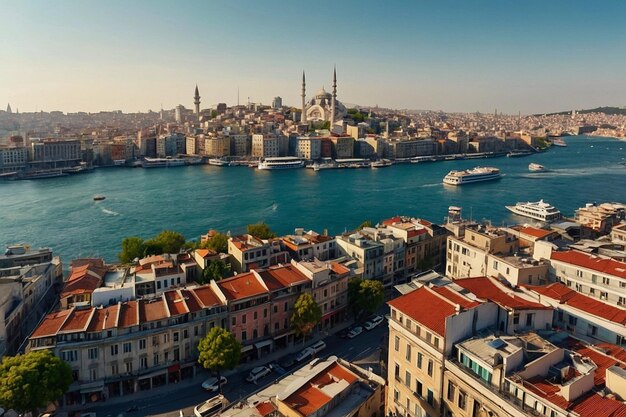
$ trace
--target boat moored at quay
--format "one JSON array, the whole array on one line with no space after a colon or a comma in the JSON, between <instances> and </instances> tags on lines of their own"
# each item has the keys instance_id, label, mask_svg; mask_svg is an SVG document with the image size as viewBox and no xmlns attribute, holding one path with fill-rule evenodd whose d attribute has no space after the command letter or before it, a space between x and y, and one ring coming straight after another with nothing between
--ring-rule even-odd
<instances>
[{"instance_id":1,"label":"boat moored at quay","mask_svg":"<svg viewBox=\"0 0 626 417\"><path fill-rule=\"evenodd\" d=\"M185 166L185 160L181 158L173 158L169 157L163 158L154 158L144 157L142 164L143 168L171 167L181 166Z\"/></svg>"},{"instance_id":2,"label":"boat moored at quay","mask_svg":"<svg viewBox=\"0 0 626 417\"><path fill-rule=\"evenodd\" d=\"M544 222L551 222L559 220L561 218L561 214L559 210L553 206L543 201L543 199L537 202L519 202L514 206L504 206L510 211L518 215L530 218Z\"/></svg>"},{"instance_id":3,"label":"boat moored at quay","mask_svg":"<svg viewBox=\"0 0 626 417\"><path fill-rule=\"evenodd\" d=\"M295 157L269 157L264 159L258 163L257 169L262 170L273 170L290 169L303 168L305 164L301 158Z\"/></svg>"},{"instance_id":4,"label":"boat moored at quay","mask_svg":"<svg viewBox=\"0 0 626 417\"><path fill-rule=\"evenodd\" d=\"M481 182L500 179L501 175L499 168L487 167L474 167L476 168L460 171L451 171L444 177L443 182L445 184L457 186L472 183Z\"/></svg>"}]
</instances>

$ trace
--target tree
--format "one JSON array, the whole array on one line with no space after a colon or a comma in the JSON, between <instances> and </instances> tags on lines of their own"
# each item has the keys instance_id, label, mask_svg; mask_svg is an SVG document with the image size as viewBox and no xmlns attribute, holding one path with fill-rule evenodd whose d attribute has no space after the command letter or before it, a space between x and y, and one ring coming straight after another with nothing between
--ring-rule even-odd
<instances>
[{"instance_id":1,"label":"tree","mask_svg":"<svg viewBox=\"0 0 626 417\"><path fill-rule=\"evenodd\" d=\"M378 310L384 301L384 288L381 282L376 280L364 280L360 278L351 278L348 283L348 303L356 319L364 313L368 314L372 314Z\"/></svg>"},{"instance_id":2,"label":"tree","mask_svg":"<svg viewBox=\"0 0 626 417\"><path fill-rule=\"evenodd\" d=\"M261 222L254 224L249 224L247 227L247 233L259 239L266 239L275 238L276 234L271 230L267 224L263 222Z\"/></svg>"},{"instance_id":3,"label":"tree","mask_svg":"<svg viewBox=\"0 0 626 417\"><path fill-rule=\"evenodd\" d=\"M357 228L357 230L360 230L366 227L371 227L372 225L372 224L371 220L366 220L360 224Z\"/></svg>"},{"instance_id":4,"label":"tree","mask_svg":"<svg viewBox=\"0 0 626 417\"><path fill-rule=\"evenodd\" d=\"M39 350L16 356L5 356L0 364L0 405L6 409L14 409L21 414L41 408L56 400L66 392L73 379L70 366L59 358L55 356L48 350Z\"/></svg>"},{"instance_id":5,"label":"tree","mask_svg":"<svg viewBox=\"0 0 626 417\"><path fill-rule=\"evenodd\" d=\"M181 248L185 246L186 242L185 236L178 232L169 230L164 230L156 236L153 240L161 249L160 253L178 253Z\"/></svg>"},{"instance_id":6,"label":"tree","mask_svg":"<svg viewBox=\"0 0 626 417\"><path fill-rule=\"evenodd\" d=\"M220 233L216 233L216 234L206 241L200 244L198 248L205 249L211 249L217 252L222 253L228 253L228 236L224 234Z\"/></svg>"},{"instance_id":7,"label":"tree","mask_svg":"<svg viewBox=\"0 0 626 417\"><path fill-rule=\"evenodd\" d=\"M125 264L130 263L133 259L138 258L142 258L145 253L145 245L143 239L135 236L131 236L124 239L121 244L122 250L118 255L119 261Z\"/></svg>"},{"instance_id":8,"label":"tree","mask_svg":"<svg viewBox=\"0 0 626 417\"><path fill-rule=\"evenodd\" d=\"M294 305L293 312L291 318L291 324L297 334L303 337L303 338L307 336L321 320L322 313L319 307L311 295L307 293L303 293L299 297Z\"/></svg>"},{"instance_id":9,"label":"tree","mask_svg":"<svg viewBox=\"0 0 626 417\"><path fill-rule=\"evenodd\" d=\"M198 348L199 356L198 361L203 367L217 373L219 393L222 394L221 379L221 371L234 368L239 364L241 352L241 345L236 339L232 333L220 327L212 327L204 338L199 341Z\"/></svg>"},{"instance_id":10,"label":"tree","mask_svg":"<svg viewBox=\"0 0 626 417\"><path fill-rule=\"evenodd\" d=\"M229 271L225 263L221 260L217 259L218 260L210 260L203 272L201 278L199 281L202 284L210 282L212 280L218 281L225 277Z\"/></svg>"}]
</instances>

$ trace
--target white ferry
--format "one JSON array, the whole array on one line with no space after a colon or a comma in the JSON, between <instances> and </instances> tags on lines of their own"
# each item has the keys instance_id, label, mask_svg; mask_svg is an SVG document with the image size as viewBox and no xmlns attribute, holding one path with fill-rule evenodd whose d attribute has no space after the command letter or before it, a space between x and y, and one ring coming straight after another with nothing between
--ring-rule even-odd
<instances>
[{"instance_id":1,"label":"white ferry","mask_svg":"<svg viewBox=\"0 0 626 417\"><path fill-rule=\"evenodd\" d=\"M162 158L153 158L145 157L143 161L143 168L167 167L184 166L185 164L185 160L180 158L174 158L170 157Z\"/></svg>"},{"instance_id":2,"label":"white ferry","mask_svg":"<svg viewBox=\"0 0 626 417\"><path fill-rule=\"evenodd\" d=\"M529 171L537 172L546 171L546 169L543 165L535 163L530 163L528 167Z\"/></svg>"},{"instance_id":3,"label":"white ferry","mask_svg":"<svg viewBox=\"0 0 626 417\"><path fill-rule=\"evenodd\" d=\"M211 158L208 160L208 164L210 165L217 166L228 166L231 164L230 163L227 159L223 158Z\"/></svg>"},{"instance_id":4,"label":"white ferry","mask_svg":"<svg viewBox=\"0 0 626 417\"><path fill-rule=\"evenodd\" d=\"M299 158L295 157L266 157L258 164L257 169L262 170L271 170L288 169L303 168L305 164L303 160Z\"/></svg>"},{"instance_id":5,"label":"white ferry","mask_svg":"<svg viewBox=\"0 0 626 417\"><path fill-rule=\"evenodd\" d=\"M382 160L375 161L370 164L371 168L382 168L391 166L394 163L391 161L386 159L382 159Z\"/></svg>"},{"instance_id":6,"label":"white ferry","mask_svg":"<svg viewBox=\"0 0 626 417\"><path fill-rule=\"evenodd\" d=\"M559 210L542 200L535 202L519 202L514 206L504 206L509 210L514 213L521 216L527 217L544 222L550 222L558 220L561 218L561 214Z\"/></svg>"},{"instance_id":7,"label":"white ferry","mask_svg":"<svg viewBox=\"0 0 626 417\"><path fill-rule=\"evenodd\" d=\"M476 167L472 169L461 171L451 171L444 177L443 182L444 184L453 185L461 185L478 182L500 179L501 175L500 170L492 167Z\"/></svg>"}]
</instances>

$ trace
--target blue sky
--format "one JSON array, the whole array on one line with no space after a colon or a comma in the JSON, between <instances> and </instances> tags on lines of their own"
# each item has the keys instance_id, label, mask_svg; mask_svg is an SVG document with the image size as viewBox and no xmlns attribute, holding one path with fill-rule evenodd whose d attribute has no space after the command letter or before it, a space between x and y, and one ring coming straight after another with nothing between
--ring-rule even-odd
<instances>
[{"instance_id":1,"label":"blue sky","mask_svg":"<svg viewBox=\"0 0 626 417\"><path fill-rule=\"evenodd\" d=\"M339 99L345 102L397 108L492 112L496 108L509 114L543 112L609 105L626 106L626 2L550 1L340 1L318 0L314 2L276 1L22 1L0 0L3 18L0 27L2 62L0 66L0 99L23 111L53 110L72 111L124 110L133 111L174 107L179 103L191 108L194 85L199 84L203 108L221 102L236 104L238 87L242 104L249 100L269 104L275 95L281 96L286 104L299 105L301 70L307 71L307 95L330 85L333 65L337 66Z\"/></svg>"}]
</instances>

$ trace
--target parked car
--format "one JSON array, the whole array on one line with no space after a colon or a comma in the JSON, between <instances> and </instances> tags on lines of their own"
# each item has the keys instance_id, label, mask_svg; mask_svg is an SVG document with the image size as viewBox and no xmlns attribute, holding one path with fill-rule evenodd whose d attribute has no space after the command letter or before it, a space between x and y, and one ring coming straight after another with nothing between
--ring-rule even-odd
<instances>
[{"instance_id":1,"label":"parked car","mask_svg":"<svg viewBox=\"0 0 626 417\"><path fill-rule=\"evenodd\" d=\"M269 365L269 368L274 372L280 376L286 374L287 372L284 368L277 363L274 362Z\"/></svg>"},{"instance_id":2,"label":"parked car","mask_svg":"<svg viewBox=\"0 0 626 417\"><path fill-rule=\"evenodd\" d=\"M381 316L375 316L364 324L364 328L369 331L370 330L374 329L376 327L384 321L384 318Z\"/></svg>"},{"instance_id":3,"label":"parked car","mask_svg":"<svg viewBox=\"0 0 626 417\"><path fill-rule=\"evenodd\" d=\"M354 338L359 335L363 332L363 327L359 326L355 326L348 332L347 337L351 339Z\"/></svg>"},{"instance_id":4,"label":"parked car","mask_svg":"<svg viewBox=\"0 0 626 417\"><path fill-rule=\"evenodd\" d=\"M206 390L211 392L215 392L219 390L218 378L216 377L211 377L203 382L202 384L202 388ZM226 377L225 376L221 376L220 378L222 387L224 385L228 382Z\"/></svg>"},{"instance_id":5,"label":"parked car","mask_svg":"<svg viewBox=\"0 0 626 417\"><path fill-rule=\"evenodd\" d=\"M298 362L302 362L312 357L315 353L310 347L307 347L300 352L296 355L295 360Z\"/></svg>"},{"instance_id":6,"label":"parked car","mask_svg":"<svg viewBox=\"0 0 626 417\"><path fill-rule=\"evenodd\" d=\"M265 366L261 366L252 369L246 379L246 381L255 383L260 379L267 375L271 372L269 368Z\"/></svg>"},{"instance_id":7,"label":"parked car","mask_svg":"<svg viewBox=\"0 0 626 417\"><path fill-rule=\"evenodd\" d=\"M324 341L321 340L310 346L310 349L312 349L314 353L317 353L326 348L326 345Z\"/></svg>"},{"instance_id":8,"label":"parked car","mask_svg":"<svg viewBox=\"0 0 626 417\"><path fill-rule=\"evenodd\" d=\"M209 417L218 413L225 407L229 404L228 400L222 395L218 395L194 407L194 415L197 417Z\"/></svg>"},{"instance_id":9,"label":"parked car","mask_svg":"<svg viewBox=\"0 0 626 417\"><path fill-rule=\"evenodd\" d=\"M279 365L284 368L289 368L293 366L296 362L296 355L287 355L279 361Z\"/></svg>"}]
</instances>

